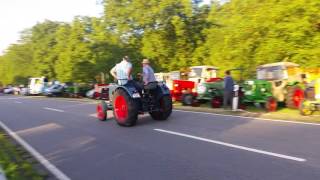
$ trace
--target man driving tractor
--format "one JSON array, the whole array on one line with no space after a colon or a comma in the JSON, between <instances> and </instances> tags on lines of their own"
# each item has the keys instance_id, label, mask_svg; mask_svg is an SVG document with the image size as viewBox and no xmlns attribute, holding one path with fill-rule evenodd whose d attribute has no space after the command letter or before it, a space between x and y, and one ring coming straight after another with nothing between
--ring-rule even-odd
<instances>
[{"instance_id":1,"label":"man driving tractor","mask_svg":"<svg viewBox=\"0 0 320 180\"><path fill-rule=\"evenodd\" d=\"M113 77L117 80L117 83L110 83L108 87L109 101L101 101L97 106L97 116L99 120L104 121L107 119L107 109L112 110L115 119L118 124L122 126L134 126L136 123L139 114L149 113L151 117L155 120L163 121L167 119L171 115L172 111L172 101L168 87L163 83L156 81L153 70L149 64L149 60L145 59L142 61L143 67L143 82L144 87L133 80L132 75L132 65L129 61L129 57L125 56L122 61L113 67L110 72Z\"/></svg>"}]
</instances>

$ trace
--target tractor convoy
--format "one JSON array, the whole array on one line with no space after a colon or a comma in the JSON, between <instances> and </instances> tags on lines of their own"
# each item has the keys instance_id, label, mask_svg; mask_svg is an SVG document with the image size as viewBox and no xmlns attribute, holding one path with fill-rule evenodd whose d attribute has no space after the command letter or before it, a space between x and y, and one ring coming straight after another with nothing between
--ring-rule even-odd
<instances>
[{"instance_id":1,"label":"tractor convoy","mask_svg":"<svg viewBox=\"0 0 320 180\"><path fill-rule=\"evenodd\" d=\"M303 69L297 64L290 62L279 62L262 65L257 67L256 78L244 80L240 79L238 83L240 86L239 98L240 97L239 107L244 108L250 105L254 105L260 107L264 107L268 112L272 111L276 111L279 106L285 106L289 108L296 109L303 107L311 107L315 109L319 108L316 101L307 101L309 98L305 96L316 97L316 88L318 83L317 79L320 79L320 68L307 69ZM173 101L178 101L187 106L198 105L201 103L209 102L213 108L218 108L222 106L224 85L223 78L217 77L219 68L212 66L193 66L186 72L175 71L168 73L157 73L157 79L166 83L170 91ZM241 69L232 69L237 70L241 71Z\"/></svg>"}]
</instances>

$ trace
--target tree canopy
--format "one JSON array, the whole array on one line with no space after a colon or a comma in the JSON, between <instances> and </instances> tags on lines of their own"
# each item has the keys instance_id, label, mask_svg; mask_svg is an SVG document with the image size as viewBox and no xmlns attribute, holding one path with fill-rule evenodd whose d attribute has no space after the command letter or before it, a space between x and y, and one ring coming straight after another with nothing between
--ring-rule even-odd
<instances>
[{"instance_id":1,"label":"tree canopy","mask_svg":"<svg viewBox=\"0 0 320 180\"><path fill-rule=\"evenodd\" d=\"M43 76L64 82L91 82L102 72L106 73L125 55L129 55L135 67L135 72L141 71L141 59L145 57L150 59L157 71L166 71L177 70L194 65L214 65L223 70L239 67L245 69L245 77L254 76L255 69L258 65L272 62L283 61L295 62L304 67L320 67L320 46L320 2L311 0L234 0L221 4L216 1L209 5L203 5L201 0L104 0L102 4L104 8L104 15L100 17L75 17L71 23L57 22L47 20L23 31L19 42L10 46L0 58L0 84L25 84L28 77L37 76Z\"/></svg>"}]
</instances>

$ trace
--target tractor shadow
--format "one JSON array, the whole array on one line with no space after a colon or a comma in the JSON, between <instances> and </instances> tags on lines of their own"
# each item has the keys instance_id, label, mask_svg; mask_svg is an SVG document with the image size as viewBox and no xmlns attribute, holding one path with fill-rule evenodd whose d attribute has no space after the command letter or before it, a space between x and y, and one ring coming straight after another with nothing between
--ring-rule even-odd
<instances>
[{"instance_id":1,"label":"tractor shadow","mask_svg":"<svg viewBox=\"0 0 320 180\"><path fill-rule=\"evenodd\" d=\"M152 119L152 118L149 114L145 114L140 116L139 115L136 126L145 126L154 125L160 123L161 123L161 121L157 121ZM170 116L169 119L167 120L170 120Z\"/></svg>"}]
</instances>

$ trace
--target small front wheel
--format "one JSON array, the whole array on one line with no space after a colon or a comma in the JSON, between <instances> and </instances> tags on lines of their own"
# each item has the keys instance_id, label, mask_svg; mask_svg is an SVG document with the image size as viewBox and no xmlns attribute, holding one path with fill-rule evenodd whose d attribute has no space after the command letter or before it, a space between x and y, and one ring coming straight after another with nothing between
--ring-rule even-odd
<instances>
[{"instance_id":1,"label":"small front wheel","mask_svg":"<svg viewBox=\"0 0 320 180\"><path fill-rule=\"evenodd\" d=\"M101 121L106 121L107 117L107 103L106 105L105 101L100 101L102 102L98 104L96 108L97 116L97 118Z\"/></svg>"},{"instance_id":2,"label":"small front wheel","mask_svg":"<svg viewBox=\"0 0 320 180\"><path fill-rule=\"evenodd\" d=\"M300 109L300 114L304 116L309 116L313 114L313 112L307 104L305 100L304 102L302 102L299 109Z\"/></svg>"},{"instance_id":3,"label":"small front wheel","mask_svg":"<svg viewBox=\"0 0 320 180\"><path fill-rule=\"evenodd\" d=\"M277 110L278 105L277 100L273 97L269 97L266 102L265 105L265 109L269 112L273 112Z\"/></svg>"}]
</instances>

